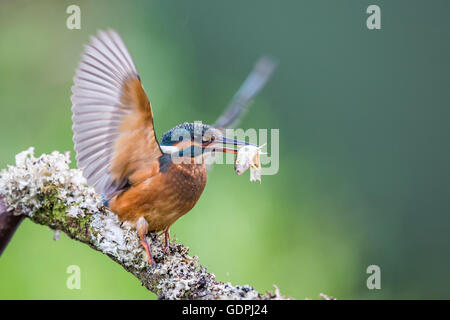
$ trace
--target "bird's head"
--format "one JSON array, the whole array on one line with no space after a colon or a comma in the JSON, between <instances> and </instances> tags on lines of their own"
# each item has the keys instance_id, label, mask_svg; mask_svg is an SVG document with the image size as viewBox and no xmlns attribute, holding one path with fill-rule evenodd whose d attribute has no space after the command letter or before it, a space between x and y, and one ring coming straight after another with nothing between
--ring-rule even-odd
<instances>
[{"instance_id":1,"label":"bird's head","mask_svg":"<svg viewBox=\"0 0 450 320\"><path fill-rule=\"evenodd\" d=\"M222 131L213 127L212 126L200 123L184 123L174 127L162 135L160 146L164 154L174 154L179 157L190 158L204 157L216 152L232 153L236 154L237 152L236 146L242 145L252 145L249 143L225 137Z\"/></svg>"}]
</instances>

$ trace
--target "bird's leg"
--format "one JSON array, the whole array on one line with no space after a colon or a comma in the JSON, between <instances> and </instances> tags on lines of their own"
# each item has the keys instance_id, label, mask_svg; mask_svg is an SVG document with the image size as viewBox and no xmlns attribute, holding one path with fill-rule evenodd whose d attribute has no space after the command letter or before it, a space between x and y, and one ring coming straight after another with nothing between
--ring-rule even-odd
<instances>
[{"instance_id":1,"label":"bird's leg","mask_svg":"<svg viewBox=\"0 0 450 320\"><path fill-rule=\"evenodd\" d=\"M144 217L142 217L138 219L137 225L137 229L141 242L141 243L144 247L147 255L149 265L154 265L154 261L152 257L148 243L146 239L146 235L148 232L148 224Z\"/></svg>"},{"instance_id":2,"label":"bird's leg","mask_svg":"<svg viewBox=\"0 0 450 320\"><path fill-rule=\"evenodd\" d=\"M167 227L164 232L165 242L165 246L163 250L164 253L168 253L169 252L169 248L170 234L169 227Z\"/></svg>"}]
</instances>

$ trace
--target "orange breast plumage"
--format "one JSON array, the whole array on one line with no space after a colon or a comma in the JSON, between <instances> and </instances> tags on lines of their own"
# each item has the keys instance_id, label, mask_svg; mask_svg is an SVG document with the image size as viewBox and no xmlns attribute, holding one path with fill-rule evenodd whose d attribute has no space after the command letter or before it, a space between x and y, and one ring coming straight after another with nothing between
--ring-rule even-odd
<instances>
[{"instance_id":1,"label":"orange breast plumage","mask_svg":"<svg viewBox=\"0 0 450 320\"><path fill-rule=\"evenodd\" d=\"M199 199L203 191L206 184L207 178L206 168L204 164L176 164L169 162L163 170L157 170L158 173L146 179L113 198L110 203L110 207L119 217L123 221L129 221L136 224L138 217L143 216L147 221L149 225L149 230L159 231L168 228L179 218L193 208Z\"/></svg>"}]
</instances>

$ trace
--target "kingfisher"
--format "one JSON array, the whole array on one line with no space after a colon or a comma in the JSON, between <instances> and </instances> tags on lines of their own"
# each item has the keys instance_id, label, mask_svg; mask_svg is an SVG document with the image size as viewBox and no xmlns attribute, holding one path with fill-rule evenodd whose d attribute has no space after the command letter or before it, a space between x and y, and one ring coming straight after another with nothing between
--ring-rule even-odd
<instances>
[{"instance_id":1,"label":"kingfisher","mask_svg":"<svg viewBox=\"0 0 450 320\"><path fill-rule=\"evenodd\" d=\"M122 39L116 31L110 29L90 38L90 43L86 45L75 75L71 99L72 104L73 138L77 164L82 171L88 185L94 187L95 191L102 196L103 203L123 222L128 221L136 230L151 266L154 262L146 236L149 231L162 232L165 240L164 253L169 251L170 234L169 230L175 221L192 209L200 198L207 181L207 171L206 158L217 152L236 153L239 146L249 145L249 143L224 136L225 129L235 127L249 106L254 97L264 86L275 69L276 63L273 59L266 57L261 58L236 94L225 111L212 126L200 123L182 123L163 134L159 142L155 134L152 108L130 54Z\"/></svg>"}]
</instances>

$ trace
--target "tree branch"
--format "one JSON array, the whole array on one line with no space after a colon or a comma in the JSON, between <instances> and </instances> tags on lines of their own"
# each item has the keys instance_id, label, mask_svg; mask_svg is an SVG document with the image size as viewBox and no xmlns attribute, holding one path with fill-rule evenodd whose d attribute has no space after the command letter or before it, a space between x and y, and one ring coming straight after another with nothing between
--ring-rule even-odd
<instances>
[{"instance_id":1,"label":"tree branch","mask_svg":"<svg viewBox=\"0 0 450 320\"><path fill-rule=\"evenodd\" d=\"M6 246L15 229L23 217L27 217L34 222L64 232L71 238L79 241L107 255L135 276L148 290L157 294L160 299L285 299L276 288L274 293L261 294L248 285L239 286L217 281L214 274L207 272L206 268L199 264L197 257L188 256L189 248L172 240L169 253L164 254L162 250L164 246L162 239L152 232L147 236L156 263L153 267L148 265L144 251L140 244L136 231L127 223L121 223L115 215L103 206L99 197L92 188L86 186L80 170L69 168L69 153L62 154L55 152L49 155L42 155L38 158L34 157L34 149L30 148L16 156L16 166L9 166L0 173L0 250Z\"/></svg>"},{"instance_id":2,"label":"tree branch","mask_svg":"<svg viewBox=\"0 0 450 320\"><path fill-rule=\"evenodd\" d=\"M4 201L2 196L0 196L0 257L6 248L8 244L21 222L23 221L24 217L23 215L15 215L13 210L8 210L8 207Z\"/></svg>"}]
</instances>

